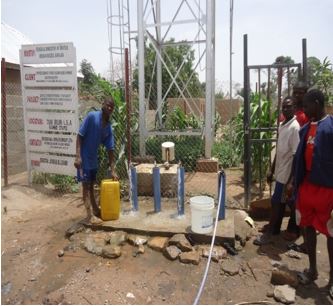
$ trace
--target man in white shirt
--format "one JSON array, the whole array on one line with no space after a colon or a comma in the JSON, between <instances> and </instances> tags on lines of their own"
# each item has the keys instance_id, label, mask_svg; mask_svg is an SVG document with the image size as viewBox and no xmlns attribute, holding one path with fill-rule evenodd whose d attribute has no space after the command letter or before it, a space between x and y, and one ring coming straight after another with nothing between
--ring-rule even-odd
<instances>
[{"instance_id":1,"label":"man in white shirt","mask_svg":"<svg viewBox=\"0 0 333 306\"><path fill-rule=\"evenodd\" d=\"M299 142L299 132L300 126L294 114L295 112L295 100L291 97L286 97L283 101L282 106L282 110L285 120L280 125L276 151L276 155L273 162L271 171L267 176L267 180L270 184L273 178L273 172L276 182L274 192L271 199L272 211L266 234L259 237L254 241L255 244L260 245L270 242L268 238L272 235L278 235L280 232L281 225L285 210L286 204L290 205L294 205L294 204L287 191L287 186L290 181L293 159L295 153ZM296 219L291 217L288 227L288 231L297 230L298 226L291 221Z\"/></svg>"}]
</instances>

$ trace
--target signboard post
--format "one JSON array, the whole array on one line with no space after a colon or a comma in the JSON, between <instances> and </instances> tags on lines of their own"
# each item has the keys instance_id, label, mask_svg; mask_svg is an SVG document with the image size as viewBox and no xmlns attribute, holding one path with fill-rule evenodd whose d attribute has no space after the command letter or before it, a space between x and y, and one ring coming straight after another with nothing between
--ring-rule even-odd
<instances>
[{"instance_id":1,"label":"signboard post","mask_svg":"<svg viewBox=\"0 0 333 306\"><path fill-rule=\"evenodd\" d=\"M50 44L22 45L20 52L22 95L24 114L25 137L26 149L27 167L29 175L29 183L33 182L31 174L33 170L46 173L62 174L75 176L76 172L74 165L76 150L76 134L78 130L78 94L76 60L76 50L72 43L52 43Z\"/></svg>"}]
</instances>

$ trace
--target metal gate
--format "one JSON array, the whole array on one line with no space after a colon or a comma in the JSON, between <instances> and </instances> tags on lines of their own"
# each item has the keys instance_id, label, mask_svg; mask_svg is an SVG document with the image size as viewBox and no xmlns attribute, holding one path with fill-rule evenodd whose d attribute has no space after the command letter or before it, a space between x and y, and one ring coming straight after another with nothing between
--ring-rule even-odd
<instances>
[{"instance_id":1,"label":"metal gate","mask_svg":"<svg viewBox=\"0 0 333 306\"><path fill-rule=\"evenodd\" d=\"M253 195L252 188L258 187L257 195L261 198L263 197L263 189L268 167L270 167L272 162L271 153L274 148L273 145L278 139L278 125L281 112L281 108L282 96L291 95L291 91L293 83L298 80L307 81L306 48L306 39L302 39L302 52L303 66L301 63L293 64L278 63L270 65L248 65L248 48L247 35L244 35L244 114L243 123L244 121L244 195L245 207L248 208ZM251 78L256 79L255 90L251 90ZM268 82L263 82L265 76ZM271 186L269 192L271 196Z\"/></svg>"}]
</instances>

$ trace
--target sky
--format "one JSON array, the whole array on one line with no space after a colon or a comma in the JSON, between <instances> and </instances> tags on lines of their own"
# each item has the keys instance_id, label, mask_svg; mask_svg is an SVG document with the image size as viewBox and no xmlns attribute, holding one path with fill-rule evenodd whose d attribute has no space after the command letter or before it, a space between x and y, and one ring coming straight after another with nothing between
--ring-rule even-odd
<instances>
[{"instance_id":1,"label":"sky","mask_svg":"<svg viewBox=\"0 0 333 306\"><path fill-rule=\"evenodd\" d=\"M272 64L276 57L281 55L290 56L297 62L302 62L302 38L307 38L307 55L316 57L322 61L326 56L333 63L333 0L234 0L233 47L233 82L243 83L243 35L248 34L249 64ZM43 0L1 0L1 17L4 22L20 31L31 39L34 43L73 42L77 51L77 64L86 58L93 66L96 72L106 77L110 62L107 17L107 0L59 0L55 1ZM216 0L216 84L227 91L229 78L229 0ZM177 7L178 0L162 0L162 18L167 18ZM131 8L131 30L136 30L136 0L129 0ZM184 26L181 31L176 31L175 35L187 33ZM203 4L204 0L195 0Z\"/></svg>"}]
</instances>

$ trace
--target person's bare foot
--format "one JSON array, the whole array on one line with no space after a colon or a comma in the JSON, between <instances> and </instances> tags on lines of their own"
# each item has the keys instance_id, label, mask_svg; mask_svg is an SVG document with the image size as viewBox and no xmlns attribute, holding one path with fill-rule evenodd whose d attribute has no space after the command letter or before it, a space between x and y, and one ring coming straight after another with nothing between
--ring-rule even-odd
<instances>
[{"instance_id":1,"label":"person's bare foot","mask_svg":"<svg viewBox=\"0 0 333 306\"><path fill-rule=\"evenodd\" d=\"M99 210L94 210L93 214L95 214L93 215L99 218L101 217L101 211Z\"/></svg>"},{"instance_id":2,"label":"person's bare foot","mask_svg":"<svg viewBox=\"0 0 333 306\"><path fill-rule=\"evenodd\" d=\"M90 221L91 224L94 225L102 224L103 222L103 220L95 216L91 216Z\"/></svg>"}]
</instances>

